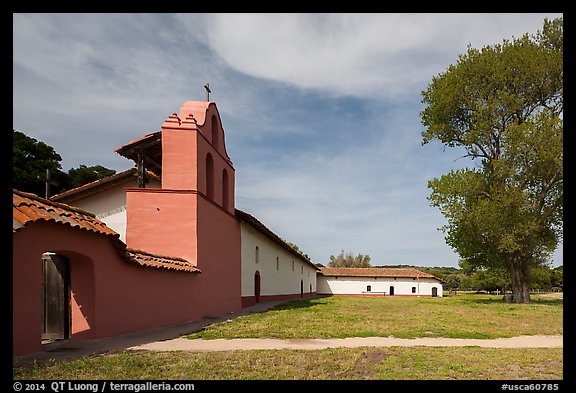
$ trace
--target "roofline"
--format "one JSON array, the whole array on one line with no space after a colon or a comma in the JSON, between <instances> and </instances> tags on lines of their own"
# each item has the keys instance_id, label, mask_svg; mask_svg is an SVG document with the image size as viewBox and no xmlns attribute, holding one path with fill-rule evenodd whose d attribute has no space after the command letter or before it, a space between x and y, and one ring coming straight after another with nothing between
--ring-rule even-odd
<instances>
[{"instance_id":1,"label":"roofline","mask_svg":"<svg viewBox=\"0 0 576 393\"><path fill-rule=\"evenodd\" d=\"M97 180L52 196L49 200L54 201L61 201L59 200L75 201L85 196L89 196L106 190L117 184L111 184L115 182L121 183L130 181L137 171L135 167L129 169ZM146 176L160 182L162 179L152 172L146 170Z\"/></svg>"},{"instance_id":2,"label":"roofline","mask_svg":"<svg viewBox=\"0 0 576 393\"><path fill-rule=\"evenodd\" d=\"M312 262L303 255L299 253L295 250L282 239L268 228L260 221L250 214L235 208L235 213L236 217L245 222L252 227L258 231L263 234L286 250L299 258L317 271L321 269Z\"/></svg>"},{"instance_id":3,"label":"roofline","mask_svg":"<svg viewBox=\"0 0 576 393\"><path fill-rule=\"evenodd\" d=\"M78 207L72 206L65 203L53 201L49 199L42 198L35 194L21 191L13 188L13 193L26 198L32 199L36 201L44 204L62 209L71 211L94 218L97 216L94 213L84 210Z\"/></svg>"},{"instance_id":4,"label":"roofline","mask_svg":"<svg viewBox=\"0 0 576 393\"><path fill-rule=\"evenodd\" d=\"M327 277L386 277L409 278L427 278L439 280L441 282L446 282L446 281L429 273L424 272L416 268L397 268L383 267L373 266L369 268L357 268L335 267L324 267L320 268L320 274ZM352 269L356 272L361 272L362 269L371 269L371 274L367 272L359 274L345 274L345 272L339 273L333 273L325 271L325 269ZM413 276L404 276L400 275L388 274L384 273L384 269L391 270L411 270L417 273ZM382 274L374 273L374 269L382 269Z\"/></svg>"}]
</instances>

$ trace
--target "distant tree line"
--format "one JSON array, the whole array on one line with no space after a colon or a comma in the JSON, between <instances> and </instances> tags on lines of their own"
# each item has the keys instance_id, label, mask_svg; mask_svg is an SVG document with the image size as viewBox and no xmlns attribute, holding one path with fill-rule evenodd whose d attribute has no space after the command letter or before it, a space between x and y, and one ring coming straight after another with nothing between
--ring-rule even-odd
<instances>
[{"instance_id":1,"label":"distant tree line","mask_svg":"<svg viewBox=\"0 0 576 393\"><path fill-rule=\"evenodd\" d=\"M371 267L371 259L369 255L365 255L360 253L358 255L354 255L351 251L346 251L342 250L340 254L336 256L332 255L329 256L330 261L328 267L337 267L358 268Z\"/></svg>"},{"instance_id":2,"label":"distant tree line","mask_svg":"<svg viewBox=\"0 0 576 393\"><path fill-rule=\"evenodd\" d=\"M13 166L12 187L21 191L29 192L44 197L46 185L46 170L50 170L50 196L69 190L114 174L116 171L99 165L89 166L82 164L76 168L71 168L67 172L63 171L61 165L62 157L49 145L28 136L22 132L13 129Z\"/></svg>"},{"instance_id":3,"label":"distant tree line","mask_svg":"<svg viewBox=\"0 0 576 393\"><path fill-rule=\"evenodd\" d=\"M355 255L351 252L342 250L339 255L329 257L328 267L363 267L386 268L414 268L444 280L444 290L484 291L489 293L498 291L502 293L510 292L512 288L512 279L505 268L479 268L465 261L461 261L458 267L424 267L404 264L377 266L372 266L370 262L370 256L361 254ZM531 270L529 285L531 290L552 291L563 291L563 266L555 267L542 266ZM321 263L315 263L319 267L326 267Z\"/></svg>"},{"instance_id":4,"label":"distant tree line","mask_svg":"<svg viewBox=\"0 0 576 393\"><path fill-rule=\"evenodd\" d=\"M502 293L511 291L512 282L511 278L505 269L476 269L472 268L464 262L460 262L460 267L422 267L405 265L385 266L388 267L413 267L442 279L445 281L444 286L444 290L466 290L492 292L498 291ZM530 282L529 286L531 290L554 291L562 291L563 287L563 266L553 268L544 266L533 269L530 276Z\"/></svg>"}]
</instances>

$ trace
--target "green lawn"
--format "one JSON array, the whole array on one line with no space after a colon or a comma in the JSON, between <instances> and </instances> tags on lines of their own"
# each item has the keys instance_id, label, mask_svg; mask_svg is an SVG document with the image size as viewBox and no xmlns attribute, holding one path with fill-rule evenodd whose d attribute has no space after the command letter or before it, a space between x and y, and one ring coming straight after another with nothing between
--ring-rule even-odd
<instances>
[{"instance_id":1,"label":"green lawn","mask_svg":"<svg viewBox=\"0 0 576 393\"><path fill-rule=\"evenodd\" d=\"M13 368L13 378L18 379L100 379L117 380L146 379L157 380L190 379L194 380L241 379L258 380L281 379L314 380L367 379L402 380L451 379L510 380L552 380L563 379L563 348L506 349L471 347L405 347L377 348L365 347L316 350L266 350L199 353L181 352L123 352L87 357L68 362L53 362ZM551 335L562 334L563 307L562 299L534 298L532 304L520 305L502 303L499 297L487 295L460 295L443 298L357 297L331 297L313 298L288 302L266 312L253 314L222 323L214 324L191 336L209 338L271 337L284 338L317 338L367 336L482 338L510 337L520 335Z\"/></svg>"},{"instance_id":2,"label":"green lawn","mask_svg":"<svg viewBox=\"0 0 576 393\"><path fill-rule=\"evenodd\" d=\"M13 379L76 380L182 380L186 379L197 380L295 380L373 379L390 380L468 380L472 379L487 380L515 380L519 379L536 380L555 380L563 378L563 364L562 349L504 349L469 347L414 347L366 348L344 348L313 351L299 350L265 350L198 353L176 352L128 352L83 358L73 361L13 369Z\"/></svg>"},{"instance_id":3,"label":"green lawn","mask_svg":"<svg viewBox=\"0 0 576 393\"><path fill-rule=\"evenodd\" d=\"M222 323L212 325L199 332L192 334L189 338L253 338L257 337L290 338L341 338L350 337L393 336L399 338L434 337L489 339L522 335L557 335L563 333L563 299L533 299L531 304L510 304L501 302L501 296L465 294L439 298L374 297L335 296L304 299L284 303L264 313L253 314Z\"/></svg>"}]
</instances>

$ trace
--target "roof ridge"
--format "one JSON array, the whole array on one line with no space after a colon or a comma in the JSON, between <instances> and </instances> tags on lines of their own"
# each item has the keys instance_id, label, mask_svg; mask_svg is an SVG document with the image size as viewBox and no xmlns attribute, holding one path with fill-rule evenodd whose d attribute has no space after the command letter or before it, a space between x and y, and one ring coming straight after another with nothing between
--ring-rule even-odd
<instances>
[{"instance_id":1,"label":"roof ridge","mask_svg":"<svg viewBox=\"0 0 576 393\"><path fill-rule=\"evenodd\" d=\"M21 197L31 199L46 205L70 211L91 217L96 218L95 214L77 207L43 198L35 194L21 191L13 188L13 192ZM30 207L29 203L22 202L18 204L19 206L23 204Z\"/></svg>"}]
</instances>

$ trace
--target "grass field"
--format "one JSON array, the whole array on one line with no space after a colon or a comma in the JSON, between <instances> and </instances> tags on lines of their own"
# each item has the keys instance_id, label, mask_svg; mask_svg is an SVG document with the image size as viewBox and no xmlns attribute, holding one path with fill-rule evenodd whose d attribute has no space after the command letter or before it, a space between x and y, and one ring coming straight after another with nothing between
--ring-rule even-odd
<instances>
[{"instance_id":1,"label":"grass field","mask_svg":"<svg viewBox=\"0 0 576 393\"><path fill-rule=\"evenodd\" d=\"M328 349L316 351L296 350L265 350L198 353L176 352L145 352L137 353L125 352L84 358L69 362L13 369L14 379L131 380L329 380L341 379L428 380L434 379L447 380L502 380L555 380L563 378L562 349L504 349L469 347L414 347L370 348L352 348Z\"/></svg>"},{"instance_id":2,"label":"grass field","mask_svg":"<svg viewBox=\"0 0 576 393\"><path fill-rule=\"evenodd\" d=\"M468 347L408 347L374 348L365 347L316 350L269 350L199 353L177 352L123 352L83 358L72 361L13 368L13 378L18 379L110 379L114 380L139 379L161 380L182 379L202 380L239 379L259 380L280 379L314 380L367 379L402 380L452 379L509 380L548 380L563 379L563 349L507 349ZM502 303L500 297L485 295L459 295L451 297L423 299L407 298L336 297L313 298L284 303L269 311L250 315L223 323L213 325L191 336L209 338L263 337L293 338L371 336L393 336L403 338L424 337L492 338L522 335L549 335L562 334L563 307L562 299L536 297L530 305L515 305Z\"/></svg>"},{"instance_id":3,"label":"grass field","mask_svg":"<svg viewBox=\"0 0 576 393\"><path fill-rule=\"evenodd\" d=\"M283 303L265 313L253 314L223 323L211 325L202 331L192 334L189 338L252 338L256 337L291 338L331 338L389 336L400 338L433 337L486 339L527 335L557 335L563 333L563 299L536 298L528 305L503 303L500 296L467 294L440 298L369 297L340 296L312 298Z\"/></svg>"}]
</instances>

